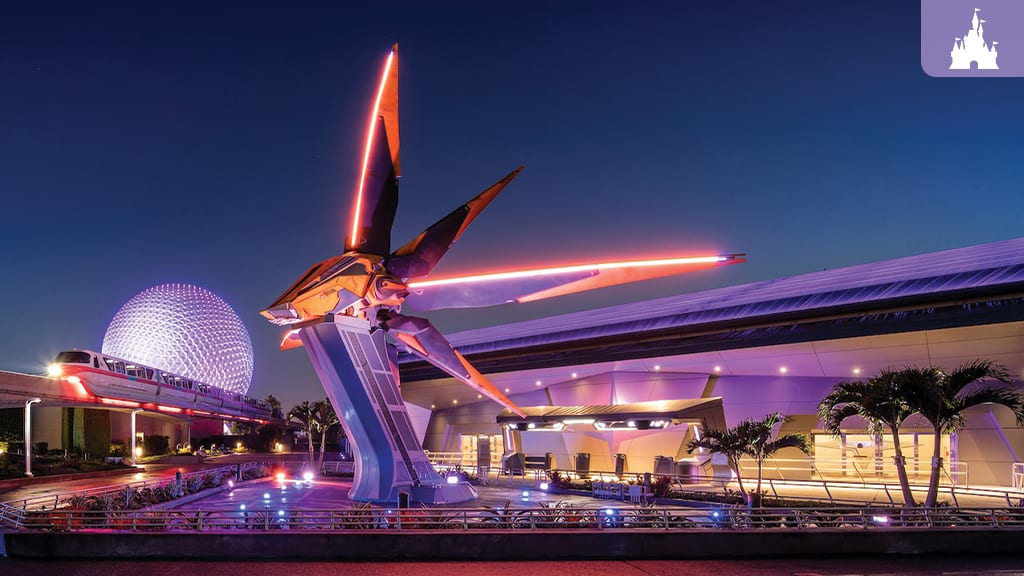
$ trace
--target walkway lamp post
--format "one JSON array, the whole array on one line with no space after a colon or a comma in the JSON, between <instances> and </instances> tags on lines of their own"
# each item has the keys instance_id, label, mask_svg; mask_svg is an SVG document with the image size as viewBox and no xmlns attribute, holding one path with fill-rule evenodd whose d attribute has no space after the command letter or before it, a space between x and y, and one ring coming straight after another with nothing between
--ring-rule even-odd
<instances>
[{"instance_id":1,"label":"walkway lamp post","mask_svg":"<svg viewBox=\"0 0 1024 576\"><path fill-rule=\"evenodd\" d=\"M40 398L33 398L25 402L24 425L24 439L25 461L25 477L32 477L31 466L31 404L42 402Z\"/></svg>"}]
</instances>

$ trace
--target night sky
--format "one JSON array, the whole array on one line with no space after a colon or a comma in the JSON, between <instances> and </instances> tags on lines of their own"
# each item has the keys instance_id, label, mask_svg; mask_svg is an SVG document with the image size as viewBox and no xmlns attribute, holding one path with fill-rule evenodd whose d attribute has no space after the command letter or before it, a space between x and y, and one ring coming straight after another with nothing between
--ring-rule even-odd
<instances>
[{"instance_id":1,"label":"night sky","mask_svg":"<svg viewBox=\"0 0 1024 576\"><path fill-rule=\"evenodd\" d=\"M3 319L0 325L0 369L38 373L59 349L100 347L106 326L122 303L157 282L201 284L230 302L248 327L257 357L251 396L276 394L285 405L325 396L302 350L277 351L280 330L257 315L310 265L341 251L371 100L386 51L399 42L403 181L393 243L397 246L522 163L527 169L475 223L437 270L437 275L583 261L714 252L747 252L746 264L539 303L430 315L441 329L451 331L1018 237L1024 212L1023 79L931 79L920 70L920 7L916 2L817 1L717 2L315 2L266 4L235 2L9 2L0 4L0 255Z\"/></svg>"}]
</instances>

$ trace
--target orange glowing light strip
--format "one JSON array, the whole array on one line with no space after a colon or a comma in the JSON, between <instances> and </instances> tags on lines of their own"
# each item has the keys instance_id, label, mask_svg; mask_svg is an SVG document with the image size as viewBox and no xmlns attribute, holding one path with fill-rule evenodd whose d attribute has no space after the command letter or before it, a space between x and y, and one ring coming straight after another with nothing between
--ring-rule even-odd
<instances>
[{"instance_id":1,"label":"orange glowing light strip","mask_svg":"<svg viewBox=\"0 0 1024 576\"><path fill-rule=\"evenodd\" d=\"M357 195L352 225L351 247L355 248L357 244L357 237L362 205L362 196L368 168L368 164L373 142L374 134L380 106L395 51L391 50L388 55L376 98L368 129L367 138Z\"/></svg>"},{"instance_id":2,"label":"orange glowing light strip","mask_svg":"<svg viewBox=\"0 0 1024 576\"><path fill-rule=\"evenodd\" d=\"M106 404L119 406L130 407L139 407L141 403L135 402L127 401L105 398L100 398L100 402Z\"/></svg>"},{"instance_id":3,"label":"orange glowing light strip","mask_svg":"<svg viewBox=\"0 0 1024 576\"><path fill-rule=\"evenodd\" d=\"M590 264L497 273L414 282L408 284L409 288L422 288L448 284L482 282L496 280L523 278L588 271L598 271L634 267L647 267L671 265L702 264L715 263L728 261L729 257L719 256L678 258Z\"/></svg>"},{"instance_id":4,"label":"orange glowing light strip","mask_svg":"<svg viewBox=\"0 0 1024 576\"><path fill-rule=\"evenodd\" d=\"M172 407L160 405L155 406L159 411L175 413L179 413L183 412L183 408Z\"/></svg>"}]
</instances>

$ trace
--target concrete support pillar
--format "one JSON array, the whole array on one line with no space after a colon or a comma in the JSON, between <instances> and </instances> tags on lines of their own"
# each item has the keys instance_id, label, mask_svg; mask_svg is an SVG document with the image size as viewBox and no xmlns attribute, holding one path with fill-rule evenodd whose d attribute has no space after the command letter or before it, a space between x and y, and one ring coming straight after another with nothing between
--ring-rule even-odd
<instances>
[{"instance_id":1,"label":"concrete support pillar","mask_svg":"<svg viewBox=\"0 0 1024 576\"><path fill-rule=\"evenodd\" d=\"M847 436L846 432L841 432L839 439L840 443L841 465L841 474L846 477L847 465ZM854 465L856 469L856 460L854 460Z\"/></svg>"},{"instance_id":2,"label":"concrete support pillar","mask_svg":"<svg viewBox=\"0 0 1024 576\"><path fill-rule=\"evenodd\" d=\"M131 435L130 458L133 466L137 466L137 436L136 415L141 410L132 410L130 419L131 425Z\"/></svg>"},{"instance_id":3,"label":"concrete support pillar","mask_svg":"<svg viewBox=\"0 0 1024 576\"><path fill-rule=\"evenodd\" d=\"M40 398L34 398L25 402L24 419L24 439L25 461L25 476L32 477L31 466L31 452L32 448L31 435L31 404L42 402Z\"/></svg>"}]
</instances>

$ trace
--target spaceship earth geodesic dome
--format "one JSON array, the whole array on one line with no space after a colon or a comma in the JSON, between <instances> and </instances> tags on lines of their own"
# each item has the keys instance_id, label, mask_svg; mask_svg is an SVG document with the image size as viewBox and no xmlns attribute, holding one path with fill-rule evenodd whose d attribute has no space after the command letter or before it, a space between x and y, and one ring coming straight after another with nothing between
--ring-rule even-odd
<instances>
[{"instance_id":1,"label":"spaceship earth geodesic dome","mask_svg":"<svg viewBox=\"0 0 1024 576\"><path fill-rule=\"evenodd\" d=\"M186 377L236 393L246 394L251 383L254 363L251 340L240 318L224 300L206 289L188 284L163 284L146 289L129 300L115 315L107 329L102 346L103 353Z\"/></svg>"}]
</instances>

